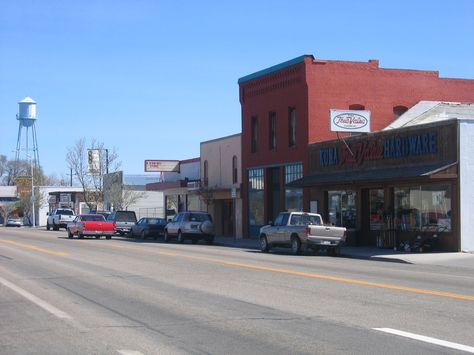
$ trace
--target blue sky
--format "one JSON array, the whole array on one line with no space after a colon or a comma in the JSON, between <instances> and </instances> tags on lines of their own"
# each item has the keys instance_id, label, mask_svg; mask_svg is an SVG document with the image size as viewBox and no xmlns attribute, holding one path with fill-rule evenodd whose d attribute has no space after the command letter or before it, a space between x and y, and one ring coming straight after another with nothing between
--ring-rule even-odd
<instances>
[{"instance_id":1,"label":"blue sky","mask_svg":"<svg viewBox=\"0 0 474 355\"><path fill-rule=\"evenodd\" d=\"M18 130L18 101L29 95L37 102L38 120L36 124L41 165L48 175L64 176L69 171L65 159L67 148L83 137L102 141L108 149L117 149L125 174L143 174L144 159L185 159L199 156L199 142L241 132L241 122L237 80L243 76L304 54L313 54L316 58L340 60L363 61L379 58L381 67L394 68L439 70L441 77L474 78L474 0L431 1L403 0L379 2L371 1L242 0L238 1L82 0L0 0L0 152L13 160Z\"/></svg>"}]
</instances>

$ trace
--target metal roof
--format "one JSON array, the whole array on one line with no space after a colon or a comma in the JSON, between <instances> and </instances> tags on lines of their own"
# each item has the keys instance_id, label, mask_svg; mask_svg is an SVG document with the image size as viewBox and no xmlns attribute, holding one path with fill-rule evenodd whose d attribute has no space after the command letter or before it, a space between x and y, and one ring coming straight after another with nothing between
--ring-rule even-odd
<instances>
[{"instance_id":1,"label":"metal roof","mask_svg":"<svg viewBox=\"0 0 474 355\"><path fill-rule=\"evenodd\" d=\"M431 123L453 119L474 119L474 103L447 102L435 101L420 101L397 119L382 130L386 130Z\"/></svg>"}]
</instances>

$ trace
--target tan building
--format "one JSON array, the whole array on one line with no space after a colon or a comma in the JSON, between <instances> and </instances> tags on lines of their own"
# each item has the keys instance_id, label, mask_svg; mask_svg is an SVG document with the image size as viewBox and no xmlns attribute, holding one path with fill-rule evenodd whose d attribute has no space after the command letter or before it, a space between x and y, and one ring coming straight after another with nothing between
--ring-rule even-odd
<instances>
[{"instance_id":1,"label":"tan building","mask_svg":"<svg viewBox=\"0 0 474 355\"><path fill-rule=\"evenodd\" d=\"M201 168L201 186L200 197L203 204L203 209L207 210L212 216L214 221L217 235L234 236L237 238L242 238L242 209L241 186L242 179L241 170L241 134L233 135L212 140L201 142L200 146Z\"/></svg>"}]
</instances>

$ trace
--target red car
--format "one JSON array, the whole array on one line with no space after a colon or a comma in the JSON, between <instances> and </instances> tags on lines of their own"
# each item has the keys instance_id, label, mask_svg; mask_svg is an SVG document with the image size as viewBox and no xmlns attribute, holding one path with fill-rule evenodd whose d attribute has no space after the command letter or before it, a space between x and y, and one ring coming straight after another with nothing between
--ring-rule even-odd
<instances>
[{"instance_id":1,"label":"red car","mask_svg":"<svg viewBox=\"0 0 474 355\"><path fill-rule=\"evenodd\" d=\"M81 239L85 236L94 236L99 239L101 236L105 236L107 240L111 238L115 231L115 227L113 222L107 222L103 215L97 214L83 214L76 217L73 222L69 222L67 225L68 238L72 238L75 234Z\"/></svg>"}]
</instances>

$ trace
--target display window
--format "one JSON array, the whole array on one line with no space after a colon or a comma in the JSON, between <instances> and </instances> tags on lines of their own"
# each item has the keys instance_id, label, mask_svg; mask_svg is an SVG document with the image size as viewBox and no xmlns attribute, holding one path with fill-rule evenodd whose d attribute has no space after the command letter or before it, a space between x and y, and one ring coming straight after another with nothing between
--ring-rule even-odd
<instances>
[{"instance_id":1,"label":"display window","mask_svg":"<svg viewBox=\"0 0 474 355\"><path fill-rule=\"evenodd\" d=\"M255 169L250 169L248 173L249 191L249 222L250 226L260 226L265 224L264 221L264 168L257 168Z\"/></svg>"},{"instance_id":2,"label":"display window","mask_svg":"<svg viewBox=\"0 0 474 355\"><path fill-rule=\"evenodd\" d=\"M370 213L370 230L380 230L384 229L385 224L384 223L384 211L385 207L384 198L384 189L369 189Z\"/></svg>"},{"instance_id":3,"label":"display window","mask_svg":"<svg viewBox=\"0 0 474 355\"><path fill-rule=\"evenodd\" d=\"M336 226L342 226L348 228L355 228L356 226L357 215L356 206L356 192L348 190L346 191L328 191L329 221L332 224Z\"/></svg>"},{"instance_id":4,"label":"display window","mask_svg":"<svg viewBox=\"0 0 474 355\"><path fill-rule=\"evenodd\" d=\"M421 186L414 186L394 189L394 223L396 228L402 231L426 231L451 232L451 212L452 204L451 189L449 185L423 185Z\"/></svg>"},{"instance_id":5,"label":"display window","mask_svg":"<svg viewBox=\"0 0 474 355\"><path fill-rule=\"evenodd\" d=\"M285 209L290 212L303 210L303 189L299 188L285 187ZM303 175L303 167L301 162L297 164L287 165L285 168L285 184L288 184L295 180L300 179Z\"/></svg>"}]
</instances>

